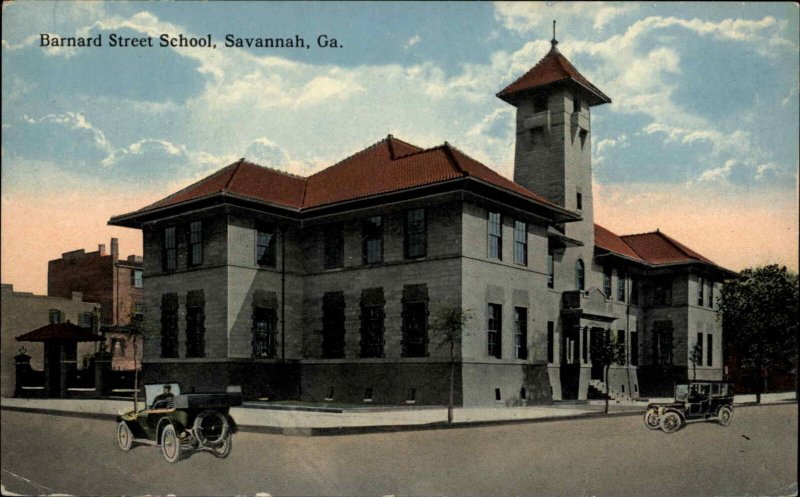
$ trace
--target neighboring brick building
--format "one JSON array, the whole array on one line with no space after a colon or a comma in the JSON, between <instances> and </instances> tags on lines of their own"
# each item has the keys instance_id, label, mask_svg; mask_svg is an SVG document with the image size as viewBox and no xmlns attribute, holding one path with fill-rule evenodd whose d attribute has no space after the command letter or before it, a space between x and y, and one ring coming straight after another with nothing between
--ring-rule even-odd
<instances>
[{"instance_id":1,"label":"neighboring brick building","mask_svg":"<svg viewBox=\"0 0 800 497\"><path fill-rule=\"evenodd\" d=\"M81 292L88 300L101 303L101 328L109 339L109 345L113 354L112 368L117 369L132 369L134 364L132 347L128 346L125 334L118 331L142 316L142 280L143 264L141 256L131 255L124 259L119 258L118 238L111 238L110 252L106 252L106 246L102 243L95 252L86 252L82 249L64 253L60 259L52 260L48 262L48 296L64 297L76 291Z\"/></svg>"},{"instance_id":2,"label":"neighboring brick building","mask_svg":"<svg viewBox=\"0 0 800 497\"><path fill-rule=\"evenodd\" d=\"M14 371L15 364L14 357L23 346L31 357L31 365L34 369L43 370L44 347L41 343L22 343L15 340L16 337L51 323L70 322L89 328L94 327L94 317L99 311L99 304L84 301L80 292L74 292L67 298L36 295L32 293L14 291L11 284L2 284L0 318L2 322L0 326L2 358L2 396L6 397L14 395L15 382ZM78 346L77 360L79 369L84 365L82 360L85 355L94 353L94 344L83 343Z\"/></svg>"},{"instance_id":3,"label":"neighboring brick building","mask_svg":"<svg viewBox=\"0 0 800 497\"><path fill-rule=\"evenodd\" d=\"M721 378L721 330L711 303L725 277L732 274L660 232L620 237L593 223L590 107L611 102L558 52L555 40L550 54L497 96L518 108L514 183L446 143L426 150L391 136L306 179L241 160L182 190L140 210L112 218L109 223L143 230L145 262L145 323L161 333L146 343L144 375L151 381L180 380L185 388L218 389L239 384L246 396L354 402L441 404L447 402L449 351L427 325L437 304L449 304L474 311L457 348L456 402L461 405L514 404L589 396L590 388L601 389L602 371L591 362L592 345L606 331L626 345L629 359L609 372L612 394L639 396L641 386L655 392L690 373L689 350L698 338L706 351L697 377Z\"/></svg>"}]
</instances>

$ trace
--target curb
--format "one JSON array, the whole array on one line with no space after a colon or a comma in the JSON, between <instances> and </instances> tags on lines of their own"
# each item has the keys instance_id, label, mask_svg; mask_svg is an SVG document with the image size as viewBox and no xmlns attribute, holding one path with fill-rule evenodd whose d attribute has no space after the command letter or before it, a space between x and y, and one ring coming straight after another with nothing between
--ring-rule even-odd
<instances>
[{"instance_id":1,"label":"curb","mask_svg":"<svg viewBox=\"0 0 800 497\"><path fill-rule=\"evenodd\" d=\"M616 412L591 412L561 416L551 416L535 418L496 420L467 421L450 424L443 421L423 424L323 427L291 428L263 425L238 425L239 431L243 432L274 435L308 437L335 436L403 432L462 429L521 424L530 424L563 421L573 421L632 416L642 416L644 409ZM63 411L51 409L11 406L1 405L0 409L21 412L112 421L116 421L117 415L113 414L70 411ZM738 408L793 404L798 404L796 399L757 404L753 402L734 405Z\"/></svg>"}]
</instances>

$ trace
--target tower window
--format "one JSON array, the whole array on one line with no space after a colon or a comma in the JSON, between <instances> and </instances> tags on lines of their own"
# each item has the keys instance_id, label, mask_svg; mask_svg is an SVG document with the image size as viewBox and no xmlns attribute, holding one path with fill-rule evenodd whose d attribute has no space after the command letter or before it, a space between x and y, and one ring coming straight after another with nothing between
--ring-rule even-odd
<instances>
[{"instance_id":1,"label":"tower window","mask_svg":"<svg viewBox=\"0 0 800 497\"><path fill-rule=\"evenodd\" d=\"M581 192L577 192L576 195L576 206L577 210L582 210L583 206L582 203L582 194Z\"/></svg>"},{"instance_id":2,"label":"tower window","mask_svg":"<svg viewBox=\"0 0 800 497\"><path fill-rule=\"evenodd\" d=\"M536 113L543 112L547 110L547 95L540 94L533 97L533 112Z\"/></svg>"},{"instance_id":3,"label":"tower window","mask_svg":"<svg viewBox=\"0 0 800 497\"><path fill-rule=\"evenodd\" d=\"M581 110L581 101L578 92L574 92L573 95L573 112L580 112Z\"/></svg>"},{"instance_id":4,"label":"tower window","mask_svg":"<svg viewBox=\"0 0 800 497\"><path fill-rule=\"evenodd\" d=\"M585 284L584 263L580 258L576 263L576 275L575 273L576 281L576 290L584 290Z\"/></svg>"}]
</instances>

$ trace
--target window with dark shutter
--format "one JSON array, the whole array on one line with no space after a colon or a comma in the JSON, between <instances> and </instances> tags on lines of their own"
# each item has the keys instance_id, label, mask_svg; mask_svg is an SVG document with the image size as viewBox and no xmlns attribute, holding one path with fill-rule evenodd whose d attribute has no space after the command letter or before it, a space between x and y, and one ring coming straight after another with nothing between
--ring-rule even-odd
<instances>
[{"instance_id":1,"label":"window with dark shutter","mask_svg":"<svg viewBox=\"0 0 800 497\"><path fill-rule=\"evenodd\" d=\"M490 212L488 219L488 256L491 258L502 260L502 218L500 213Z\"/></svg>"},{"instance_id":2,"label":"window with dark shutter","mask_svg":"<svg viewBox=\"0 0 800 497\"><path fill-rule=\"evenodd\" d=\"M326 292L323 297L322 358L343 358L345 355L345 303L343 291L337 292Z\"/></svg>"},{"instance_id":3,"label":"window with dark shutter","mask_svg":"<svg viewBox=\"0 0 800 497\"><path fill-rule=\"evenodd\" d=\"M268 267L276 267L276 226L269 224L261 224L256 231L256 260L258 265Z\"/></svg>"},{"instance_id":4,"label":"window with dark shutter","mask_svg":"<svg viewBox=\"0 0 800 497\"><path fill-rule=\"evenodd\" d=\"M487 340L488 346L487 351L489 355L498 358L502 358L502 306L499 304L488 304L487 315Z\"/></svg>"},{"instance_id":5,"label":"window with dark shutter","mask_svg":"<svg viewBox=\"0 0 800 497\"><path fill-rule=\"evenodd\" d=\"M162 255L162 267L164 271L175 271L177 268L177 250L176 229L173 225L172 227L166 227L163 232Z\"/></svg>"},{"instance_id":6,"label":"window with dark shutter","mask_svg":"<svg viewBox=\"0 0 800 497\"><path fill-rule=\"evenodd\" d=\"M178 358L178 295L175 293L162 294L161 317L161 358Z\"/></svg>"},{"instance_id":7,"label":"window with dark shutter","mask_svg":"<svg viewBox=\"0 0 800 497\"><path fill-rule=\"evenodd\" d=\"M527 329L527 308L521 307L515 307L514 323L515 327L515 344L516 358L524 360L528 358Z\"/></svg>"},{"instance_id":8,"label":"window with dark shutter","mask_svg":"<svg viewBox=\"0 0 800 497\"><path fill-rule=\"evenodd\" d=\"M362 224L362 238L363 242L362 251L362 262L365 264L375 264L383 262L383 224L381 216L376 216L364 220Z\"/></svg>"},{"instance_id":9,"label":"window with dark shutter","mask_svg":"<svg viewBox=\"0 0 800 497\"><path fill-rule=\"evenodd\" d=\"M196 266L203 264L203 244L202 221L194 221L190 223L189 261L189 265Z\"/></svg>"},{"instance_id":10,"label":"window with dark shutter","mask_svg":"<svg viewBox=\"0 0 800 497\"><path fill-rule=\"evenodd\" d=\"M340 222L326 227L324 231L324 269L342 268L344 264L344 235L343 226Z\"/></svg>"},{"instance_id":11,"label":"window with dark shutter","mask_svg":"<svg viewBox=\"0 0 800 497\"><path fill-rule=\"evenodd\" d=\"M427 247L426 232L426 213L424 209L415 209L406 212L405 234L405 252L406 258L417 258L425 256Z\"/></svg>"}]
</instances>

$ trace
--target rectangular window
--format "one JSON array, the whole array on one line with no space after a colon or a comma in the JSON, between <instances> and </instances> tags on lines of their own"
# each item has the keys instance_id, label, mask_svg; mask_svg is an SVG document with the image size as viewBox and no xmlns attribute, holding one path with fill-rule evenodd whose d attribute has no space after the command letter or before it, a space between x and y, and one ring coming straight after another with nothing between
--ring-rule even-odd
<instances>
[{"instance_id":1,"label":"rectangular window","mask_svg":"<svg viewBox=\"0 0 800 497\"><path fill-rule=\"evenodd\" d=\"M528 254L527 251L527 225L525 222L515 221L514 232L514 260L515 264L523 265L527 265Z\"/></svg>"},{"instance_id":2,"label":"rectangular window","mask_svg":"<svg viewBox=\"0 0 800 497\"><path fill-rule=\"evenodd\" d=\"M204 311L205 307L204 294L203 290L194 290L187 293L186 302L186 312L185 316L186 328L186 357L205 357L204 325L205 317Z\"/></svg>"},{"instance_id":3,"label":"rectangular window","mask_svg":"<svg viewBox=\"0 0 800 497\"><path fill-rule=\"evenodd\" d=\"M630 361L631 365L638 366L639 350L638 331L631 331L630 344Z\"/></svg>"},{"instance_id":4,"label":"rectangular window","mask_svg":"<svg viewBox=\"0 0 800 497\"><path fill-rule=\"evenodd\" d=\"M326 292L323 297L322 358L343 358L345 355L344 347L345 343L345 302L343 292Z\"/></svg>"},{"instance_id":5,"label":"rectangular window","mask_svg":"<svg viewBox=\"0 0 800 497\"><path fill-rule=\"evenodd\" d=\"M553 363L554 359L554 339L555 341L554 332L554 322L548 320L547 325L547 359L548 363Z\"/></svg>"},{"instance_id":6,"label":"rectangular window","mask_svg":"<svg viewBox=\"0 0 800 497\"><path fill-rule=\"evenodd\" d=\"M90 312L84 312L79 315L79 326L90 329L93 328L94 314Z\"/></svg>"},{"instance_id":7,"label":"rectangular window","mask_svg":"<svg viewBox=\"0 0 800 497\"><path fill-rule=\"evenodd\" d=\"M143 306L142 302L133 302L132 307L133 320L139 322L137 321L142 321L143 317Z\"/></svg>"},{"instance_id":8,"label":"rectangular window","mask_svg":"<svg viewBox=\"0 0 800 497\"><path fill-rule=\"evenodd\" d=\"M713 334L707 334L707 352L706 365L710 367L713 366Z\"/></svg>"},{"instance_id":9,"label":"rectangular window","mask_svg":"<svg viewBox=\"0 0 800 497\"><path fill-rule=\"evenodd\" d=\"M515 320L514 325L516 359L528 359L527 332L527 308L519 307L515 307L514 312L515 312L514 316Z\"/></svg>"},{"instance_id":10,"label":"rectangular window","mask_svg":"<svg viewBox=\"0 0 800 497\"><path fill-rule=\"evenodd\" d=\"M713 281L709 281L708 302L708 306L709 308L713 308L714 293L714 285Z\"/></svg>"},{"instance_id":11,"label":"rectangular window","mask_svg":"<svg viewBox=\"0 0 800 497\"><path fill-rule=\"evenodd\" d=\"M576 91L573 95L572 101L573 105L573 113L576 113L581 111L581 102L579 94Z\"/></svg>"},{"instance_id":12,"label":"rectangular window","mask_svg":"<svg viewBox=\"0 0 800 497\"><path fill-rule=\"evenodd\" d=\"M695 358L696 365L695 363L694 366L702 366L704 356L703 353L703 340L704 338L703 333L697 333L697 338L695 343L697 348L697 355Z\"/></svg>"},{"instance_id":13,"label":"rectangular window","mask_svg":"<svg viewBox=\"0 0 800 497\"><path fill-rule=\"evenodd\" d=\"M502 260L502 218L500 213L490 212L488 220L489 228L488 232L489 234L488 244L489 252L488 256L495 259Z\"/></svg>"},{"instance_id":14,"label":"rectangular window","mask_svg":"<svg viewBox=\"0 0 800 497\"><path fill-rule=\"evenodd\" d=\"M362 260L364 264L374 264L383 262L383 225L381 216L376 216L364 220L362 226L362 238L363 242L362 253Z\"/></svg>"},{"instance_id":15,"label":"rectangular window","mask_svg":"<svg viewBox=\"0 0 800 497\"><path fill-rule=\"evenodd\" d=\"M276 344L277 314L275 308L259 307L254 307L253 312L253 357L258 358L274 358L276 355Z\"/></svg>"},{"instance_id":16,"label":"rectangular window","mask_svg":"<svg viewBox=\"0 0 800 497\"><path fill-rule=\"evenodd\" d=\"M547 110L548 103L547 100L547 95L543 94L538 94L533 97L533 112L536 113L543 112Z\"/></svg>"},{"instance_id":17,"label":"rectangular window","mask_svg":"<svg viewBox=\"0 0 800 497\"><path fill-rule=\"evenodd\" d=\"M265 225L257 227L256 234L256 261L258 265L268 267L276 267L276 229L274 225Z\"/></svg>"},{"instance_id":18,"label":"rectangular window","mask_svg":"<svg viewBox=\"0 0 800 497\"><path fill-rule=\"evenodd\" d=\"M502 357L502 345L501 341L502 337L502 306L499 304L488 304L487 315L488 354L493 357L500 358Z\"/></svg>"},{"instance_id":19,"label":"rectangular window","mask_svg":"<svg viewBox=\"0 0 800 497\"><path fill-rule=\"evenodd\" d=\"M361 300L361 338L360 343L361 357L383 357L384 353L384 321L385 315L384 310L385 300L382 288L367 289L362 291Z\"/></svg>"},{"instance_id":20,"label":"rectangular window","mask_svg":"<svg viewBox=\"0 0 800 497\"><path fill-rule=\"evenodd\" d=\"M621 270L618 270L617 291L617 301L624 302L626 298L626 282L627 278L625 272Z\"/></svg>"},{"instance_id":21,"label":"rectangular window","mask_svg":"<svg viewBox=\"0 0 800 497\"><path fill-rule=\"evenodd\" d=\"M416 209L407 211L405 221L405 254L406 258L417 258L426 256L427 241L426 238L426 217L424 209Z\"/></svg>"},{"instance_id":22,"label":"rectangular window","mask_svg":"<svg viewBox=\"0 0 800 497\"><path fill-rule=\"evenodd\" d=\"M582 327L582 358L583 363L588 363L588 357L589 335L589 331L587 327Z\"/></svg>"},{"instance_id":23,"label":"rectangular window","mask_svg":"<svg viewBox=\"0 0 800 497\"><path fill-rule=\"evenodd\" d=\"M427 354L427 302L407 302L403 304L402 319L403 341L403 357L425 357Z\"/></svg>"},{"instance_id":24,"label":"rectangular window","mask_svg":"<svg viewBox=\"0 0 800 497\"><path fill-rule=\"evenodd\" d=\"M49 311L49 324L59 324L61 321L61 311L56 309L52 309L50 310Z\"/></svg>"},{"instance_id":25,"label":"rectangular window","mask_svg":"<svg viewBox=\"0 0 800 497\"><path fill-rule=\"evenodd\" d=\"M176 293L162 294L161 317L161 358L178 358L178 296Z\"/></svg>"},{"instance_id":26,"label":"rectangular window","mask_svg":"<svg viewBox=\"0 0 800 497\"><path fill-rule=\"evenodd\" d=\"M654 361L656 365L672 365L673 341L673 329L671 321L654 321L653 325L654 343Z\"/></svg>"},{"instance_id":27,"label":"rectangular window","mask_svg":"<svg viewBox=\"0 0 800 497\"><path fill-rule=\"evenodd\" d=\"M547 288L554 288L554 257L552 249L548 249L547 260Z\"/></svg>"},{"instance_id":28,"label":"rectangular window","mask_svg":"<svg viewBox=\"0 0 800 497\"><path fill-rule=\"evenodd\" d=\"M630 298L633 305L639 305L639 289L638 282L635 278L631 278L630 289L630 294L631 294Z\"/></svg>"},{"instance_id":29,"label":"rectangular window","mask_svg":"<svg viewBox=\"0 0 800 497\"><path fill-rule=\"evenodd\" d=\"M194 221L190 223L189 263L190 266L197 266L203 264L203 244L202 221Z\"/></svg>"},{"instance_id":30,"label":"rectangular window","mask_svg":"<svg viewBox=\"0 0 800 497\"><path fill-rule=\"evenodd\" d=\"M133 269L131 272L131 285L135 288L142 288L143 284L143 271L140 269Z\"/></svg>"},{"instance_id":31,"label":"rectangular window","mask_svg":"<svg viewBox=\"0 0 800 497\"><path fill-rule=\"evenodd\" d=\"M164 271L175 271L177 268L177 251L176 228L173 226L164 228L163 235L162 258L162 267Z\"/></svg>"},{"instance_id":32,"label":"rectangular window","mask_svg":"<svg viewBox=\"0 0 800 497\"><path fill-rule=\"evenodd\" d=\"M619 329L618 331L617 329L617 338L616 343L624 346L626 341L626 334L625 330L623 330Z\"/></svg>"},{"instance_id":33,"label":"rectangular window","mask_svg":"<svg viewBox=\"0 0 800 497\"><path fill-rule=\"evenodd\" d=\"M577 192L576 195L576 207L578 211L582 210L582 194L581 192Z\"/></svg>"},{"instance_id":34,"label":"rectangular window","mask_svg":"<svg viewBox=\"0 0 800 497\"><path fill-rule=\"evenodd\" d=\"M672 304L671 301L671 283L667 282L657 283L653 290L653 305L658 306L669 306Z\"/></svg>"},{"instance_id":35,"label":"rectangular window","mask_svg":"<svg viewBox=\"0 0 800 497\"><path fill-rule=\"evenodd\" d=\"M604 293L607 299L611 299L612 283L612 268L605 267L603 273L603 283Z\"/></svg>"},{"instance_id":36,"label":"rectangular window","mask_svg":"<svg viewBox=\"0 0 800 497\"><path fill-rule=\"evenodd\" d=\"M325 228L324 235L324 268L327 269L339 268L343 267L344 259L344 232L342 223L336 223Z\"/></svg>"},{"instance_id":37,"label":"rectangular window","mask_svg":"<svg viewBox=\"0 0 800 497\"><path fill-rule=\"evenodd\" d=\"M697 305L702 306L704 305L704 292L705 282L703 278L699 278L698 281L698 288Z\"/></svg>"}]
</instances>

